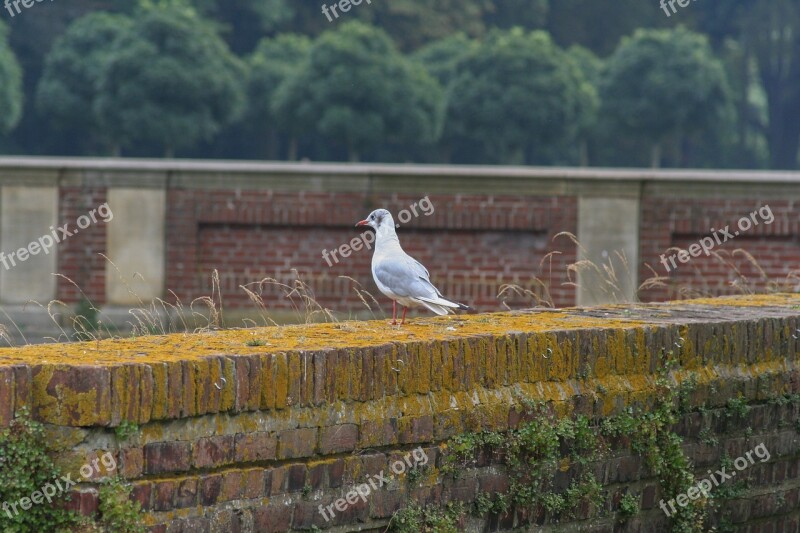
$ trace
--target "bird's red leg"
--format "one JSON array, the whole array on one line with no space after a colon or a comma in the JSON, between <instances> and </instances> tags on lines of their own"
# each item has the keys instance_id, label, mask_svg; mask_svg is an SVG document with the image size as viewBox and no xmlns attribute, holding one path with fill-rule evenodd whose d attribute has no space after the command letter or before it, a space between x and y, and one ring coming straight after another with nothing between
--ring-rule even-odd
<instances>
[{"instance_id":1,"label":"bird's red leg","mask_svg":"<svg viewBox=\"0 0 800 533\"><path fill-rule=\"evenodd\" d=\"M396 318L396 313L397 315L396 308L396 301L393 301L393 318L392 325L397 325Z\"/></svg>"},{"instance_id":2,"label":"bird's red leg","mask_svg":"<svg viewBox=\"0 0 800 533\"><path fill-rule=\"evenodd\" d=\"M405 320L406 314L408 307L405 307L404 305L403 310L401 324L402 325L403 325Z\"/></svg>"}]
</instances>

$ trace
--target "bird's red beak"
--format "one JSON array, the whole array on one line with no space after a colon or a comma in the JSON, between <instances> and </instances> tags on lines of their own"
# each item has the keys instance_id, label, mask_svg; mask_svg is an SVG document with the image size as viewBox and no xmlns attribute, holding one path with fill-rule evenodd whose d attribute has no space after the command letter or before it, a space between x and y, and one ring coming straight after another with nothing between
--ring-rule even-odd
<instances>
[{"instance_id":1,"label":"bird's red beak","mask_svg":"<svg viewBox=\"0 0 800 533\"><path fill-rule=\"evenodd\" d=\"M368 220L362 220L357 223L355 227L364 226L370 225L368 223Z\"/></svg>"}]
</instances>

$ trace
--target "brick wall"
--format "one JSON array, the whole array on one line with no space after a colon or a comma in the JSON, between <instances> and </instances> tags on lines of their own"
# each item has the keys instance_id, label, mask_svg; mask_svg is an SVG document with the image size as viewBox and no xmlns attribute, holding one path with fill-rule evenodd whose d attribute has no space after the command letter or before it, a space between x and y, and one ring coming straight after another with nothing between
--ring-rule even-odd
<instances>
[{"instance_id":1,"label":"brick wall","mask_svg":"<svg viewBox=\"0 0 800 533\"><path fill-rule=\"evenodd\" d=\"M800 220L797 201L784 199L767 193L754 191L751 198L737 198L725 199L658 196L645 196L642 202L640 279L644 280L653 277L653 272L643 264L648 263L658 275L668 277L667 287L642 292L644 301L663 300L689 296L738 294L749 290L762 291L779 283L792 288L800 285L797 275L800 262ZM673 255L677 250L666 251L671 248L685 249L716 232L722 242L726 237L718 231L726 227L735 237L714 247L719 256L702 254L684 265L676 259L677 268L667 271L661 263L660 254ZM769 226L756 217L762 223L736 235L738 220L768 205L775 219Z\"/></svg>"},{"instance_id":2,"label":"brick wall","mask_svg":"<svg viewBox=\"0 0 800 533\"><path fill-rule=\"evenodd\" d=\"M309 286L319 304L339 310L365 310L346 275L355 279L387 308L391 303L380 295L370 273L371 251L364 249L329 265L322 252L335 250L363 232L353 226L376 207L385 207L395 214L424 198L427 194L386 196L345 193L321 193L193 189L170 192L168 203L168 285L185 301L212 294L211 271L218 269L224 301L237 308L253 305L240 287L269 277L287 283L298 277ZM552 239L560 231L576 232L576 201L569 197L515 197L503 195L428 194L434 209L433 214L412 219L400 233L405 250L427 266L435 283L443 293L480 309L497 309L497 294L504 282L531 288L536 286L531 276L544 274L538 263L553 249ZM553 296L558 305L569 305L574 299L574 290L562 286L567 280L567 265L575 260L575 245L570 244L544 268L552 268ZM290 305L276 286L266 287L263 297L273 307L288 309Z\"/></svg>"},{"instance_id":3,"label":"brick wall","mask_svg":"<svg viewBox=\"0 0 800 533\"><path fill-rule=\"evenodd\" d=\"M777 295L603 308L479 315L418 321L399 331L377 321L237 330L66 345L29 346L0 354L0 427L25 406L68 446L56 455L60 465L75 465L111 451L145 510L150 531L290 531L316 527L384 531L393 513L413 502L438 505L451 501L473 502L479 493L501 491L509 482L503 468L489 457L480 458L455 479L439 472L447 439L468 431L509 429L519 425L525 400L545 401L558 416L587 415L595 426L630 407L652 410L656 376L665 351L675 351L679 365L669 375L678 382L693 376L698 381L684 416L675 427L699 477L719 464L726 452L732 459L763 442L772 458L747 470L747 488L722 508L734 531L797 531L800 519L800 403L782 400L800 390L800 296ZM593 531L665 531L669 522L658 507L661 489L640 456L624 444L592 466L605 491L602 509L584 509L569 521ZM427 453L431 467L421 479L400 478L326 522L317 510L336 501L367 476L378 473L419 446ZM462 525L467 531L506 530L534 520L547 532L564 528L546 517L521 512L500 516L468 517ZM71 505L88 514L98 508L95 479L82 484ZM637 493L640 513L624 525L614 523L622 493ZM731 398L741 398L751 409L740 419L723 413ZM139 425L138 434L121 441L113 429L125 420ZM572 470L563 475L567 487ZM260 346L245 341L260 338Z\"/></svg>"},{"instance_id":4,"label":"brick wall","mask_svg":"<svg viewBox=\"0 0 800 533\"><path fill-rule=\"evenodd\" d=\"M794 288L800 255L800 220L797 216L800 187L798 175L774 173L688 172L611 170L484 168L345 165L283 165L200 162L153 162L92 160L51 163L34 160L29 164L45 172L60 192L59 220L70 221L104 201L109 188L121 186L167 188L164 246L164 299L175 302L170 290L186 305L197 297L212 296L212 271L219 271L220 293L227 308L253 311L257 308L240 286L252 287L266 277L290 284L299 276L322 305L346 315L367 311L354 289L356 282L376 297L385 312L391 303L379 294L369 271L371 252L365 249L329 266L321 253L334 250L361 233L352 226L376 207L386 207L395 214L427 196L435 209L433 215L414 218L399 231L404 247L427 266L435 283L449 296L486 312L504 308L497 296L504 284L514 284L551 297L557 307L575 304L577 271L567 269L578 260L577 247L566 233L578 233L579 197L633 198L640 203L640 219L621 222L638 226L638 264L631 266L636 286L659 275L664 285L646 287L639 295L643 301L660 301L686 296L732 294L765 289L790 278L785 286ZM107 252L105 225L97 224L59 246L59 272L70 278L97 304L106 303L106 261L97 254ZM720 257L698 257L668 273L659 260L672 247L687 248L705 236L768 204L776 218L714 248ZM261 286L263 300L271 311L292 310L292 305L277 286ZM57 299L72 304L81 298L79 289L65 279L59 279ZM506 293L510 307L530 306L533 298ZM599 249L598 263L613 255L614 250ZM598 224L613 212L597 217ZM0 163L0 183L5 178Z\"/></svg>"}]
</instances>

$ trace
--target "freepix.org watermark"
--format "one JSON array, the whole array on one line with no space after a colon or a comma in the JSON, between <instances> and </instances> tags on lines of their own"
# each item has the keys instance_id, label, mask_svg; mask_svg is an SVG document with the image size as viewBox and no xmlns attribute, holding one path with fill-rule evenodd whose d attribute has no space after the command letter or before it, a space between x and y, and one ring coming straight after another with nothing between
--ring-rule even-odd
<instances>
[{"instance_id":1,"label":"freepix.org watermark","mask_svg":"<svg viewBox=\"0 0 800 533\"><path fill-rule=\"evenodd\" d=\"M402 460L395 461L389 466L392 473L387 478L382 470L376 475L367 477L367 482L361 484L352 489L342 498L340 498L327 506L319 505L319 512L327 523L336 516L334 509L339 512L345 512L349 506L355 504L359 498L365 503L370 494L387 484L397 476L402 475L408 469L413 469L427 464L429 459L424 450L420 446L404 456Z\"/></svg>"},{"instance_id":2,"label":"freepix.org watermark","mask_svg":"<svg viewBox=\"0 0 800 533\"><path fill-rule=\"evenodd\" d=\"M672 14L677 13L677 9L675 6L676 2L682 9L686 7L692 2L698 0L661 0L660 4L661 8L665 13L668 18Z\"/></svg>"},{"instance_id":3,"label":"freepix.org watermark","mask_svg":"<svg viewBox=\"0 0 800 533\"><path fill-rule=\"evenodd\" d=\"M668 517L677 512L675 505L676 501L680 507L685 507L691 501L697 500L701 495L706 498L709 497L711 489L716 487L735 476L737 472L736 471L726 472L726 468L722 467L713 474L710 470L706 471L710 474L710 479L706 478L688 489L685 494L683 493L665 503L663 499L660 502L660 507ZM737 471L742 471L754 463L753 454L763 463L769 460L771 456L764 443L761 443L752 450L748 451L742 456L736 459L733 464ZM667 504L671 510L671 513L667 508Z\"/></svg>"},{"instance_id":4,"label":"freepix.org watermark","mask_svg":"<svg viewBox=\"0 0 800 533\"><path fill-rule=\"evenodd\" d=\"M349 12L352 7L361 5L363 0L340 0L339 2L335 2L329 6L325 4L322 5L322 12L327 18L329 22L333 22L334 18L338 20L339 16L337 9L343 13ZM371 4L371 0L365 0L367 4ZM331 15L332 12L333 18Z\"/></svg>"},{"instance_id":5,"label":"freepix.org watermark","mask_svg":"<svg viewBox=\"0 0 800 533\"><path fill-rule=\"evenodd\" d=\"M11 503L7 502L2 502L2 511L12 518L20 513L20 511L26 511L30 509L35 505L39 505L46 500L48 504L54 499L69 491L73 487L83 480L80 480L72 480L70 472L68 474L45 484L40 490L35 491L28 497L23 497L19 500ZM100 473L100 462L105 468L106 472L112 472L116 470L117 464L112 454L106 451L100 458L96 458L80 467L79 472L80 476L85 480L90 480L95 473Z\"/></svg>"},{"instance_id":6,"label":"freepix.org watermark","mask_svg":"<svg viewBox=\"0 0 800 533\"><path fill-rule=\"evenodd\" d=\"M729 224L722 229L718 230L711 228L712 235L701 239L700 241L689 246L688 250L681 250L667 257L665 253L660 256L661 262L668 273L677 266L675 258L682 263L688 263L691 258L700 256L702 254L709 256L715 247L735 238L744 232L749 231L752 227L760 225L759 216L766 226L771 224L775 218L768 204L742 218L736 223L739 229L731 233Z\"/></svg>"},{"instance_id":7,"label":"freepix.org watermark","mask_svg":"<svg viewBox=\"0 0 800 533\"><path fill-rule=\"evenodd\" d=\"M13 19L15 15L14 9L16 12L16 14L21 14L20 4L27 9L31 8L35 3L39 3L44 0L5 0L4 5ZM51 2L54 0L50 0Z\"/></svg>"},{"instance_id":8,"label":"freepix.org watermark","mask_svg":"<svg viewBox=\"0 0 800 533\"><path fill-rule=\"evenodd\" d=\"M89 227L93 223L98 223L98 215L103 222L107 223L113 220L113 214L107 202L79 217L76 221L77 229L70 230L70 222L60 226L50 226L50 233L44 235L28 244L28 246L9 253L0 252L0 262L6 270L16 266L18 262L23 262L31 257L43 252L47 256L53 246Z\"/></svg>"},{"instance_id":9,"label":"freepix.org watermark","mask_svg":"<svg viewBox=\"0 0 800 533\"><path fill-rule=\"evenodd\" d=\"M341 260L336 255L347 258L354 252L360 251L363 248L372 249L371 245L375 242L375 233L371 231L366 231L354 238L348 243L342 244L339 248L329 251L324 249L322 252L322 257L330 268ZM408 209L400 211L397 218L402 225L408 222L413 218L421 216L429 216L433 214L435 210L434 205L427 196L410 205ZM400 223L395 226L400 228Z\"/></svg>"}]
</instances>

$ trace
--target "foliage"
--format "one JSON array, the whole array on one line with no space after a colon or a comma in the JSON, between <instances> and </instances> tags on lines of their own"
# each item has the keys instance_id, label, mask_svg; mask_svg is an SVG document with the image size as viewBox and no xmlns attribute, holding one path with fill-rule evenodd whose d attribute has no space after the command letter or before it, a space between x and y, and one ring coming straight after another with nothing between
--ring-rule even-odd
<instances>
[{"instance_id":1,"label":"foliage","mask_svg":"<svg viewBox=\"0 0 800 533\"><path fill-rule=\"evenodd\" d=\"M164 147L166 155L172 155L174 150L190 147L202 140L208 140L224 125L234 120L244 107L244 89L242 83L246 70L242 62L231 53L212 25L205 22L192 9L159 4L145 10L128 30L114 42L100 81L100 95L94 106L118 144L130 146L136 143L149 142Z\"/></svg>"},{"instance_id":2,"label":"foliage","mask_svg":"<svg viewBox=\"0 0 800 533\"><path fill-rule=\"evenodd\" d=\"M683 407L687 405L686 398L696 385L695 380L689 379L679 385L675 384L669 373L676 365L672 352L666 355L656 381L657 389L655 393L660 400L652 410L647 412L635 412L631 409L620 415L603 421L602 428L604 433L610 436L630 438L632 450L638 454L643 455L649 470L659 479L660 490L665 501L684 493L695 483L691 463L684 453L682 447L683 439L671 429L677 424ZM688 533L703 530L706 519L706 502L702 500L691 500L686 507L679 507L677 512L672 517L674 533Z\"/></svg>"},{"instance_id":3,"label":"foliage","mask_svg":"<svg viewBox=\"0 0 800 533\"><path fill-rule=\"evenodd\" d=\"M99 524L107 531L117 533L145 533L146 529L142 519L142 512L139 502L130 499L131 487L118 477L114 477L102 484L99 490L99 511L100 515Z\"/></svg>"},{"instance_id":4,"label":"foliage","mask_svg":"<svg viewBox=\"0 0 800 533\"><path fill-rule=\"evenodd\" d=\"M459 503L449 503L445 508L434 506L422 507L414 503L394 514L387 530L393 533L457 533L463 530L458 525L465 514L463 504Z\"/></svg>"},{"instance_id":5,"label":"foliage","mask_svg":"<svg viewBox=\"0 0 800 533\"><path fill-rule=\"evenodd\" d=\"M441 122L442 88L418 65L401 56L386 33L359 22L347 22L335 30L324 33L314 45L308 58L298 72L279 88L274 103L274 109L284 127L294 123L304 130L317 132L334 142L344 143L351 161L359 160L361 152L382 143L409 142L432 143L439 137Z\"/></svg>"},{"instance_id":6,"label":"foliage","mask_svg":"<svg viewBox=\"0 0 800 533\"><path fill-rule=\"evenodd\" d=\"M441 471L445 474L455 474L474 462L477 454L487 454L503 458L503 463L510 478L510 487L507 493L482 494L476 501L474 510L480 517L488 512L501 515L515 507L533 509L541 504L550 514L562 517L572 516L583 502L591 503L599 509L604 499L602 487L587 466L605 450L605 445L591 426L587 417L578 415L575 419L559 418L549 412L544 404L530 403L526 409L526 417L533 419L508 432L492 432L470 433L454 437L449 442ZM578 474L563 493L553 491L554 480L558 472L564 472L572 469Z\"/></svg>"},{"instance_id":7,"label":"foliage","mask_svg":"<svg viewBox=\"0 0 800 533\"><path fill-rule=\"evenodd\" d=\"M573 139L582 113L596 106L597 93L583 75L572 57L554 44L548 35L542 32L526 32L516 28L509 31L494 31L483 45L462 61L459 74L452 84L448 104L446 126L447 137L474 142L485 149L484 155L489 161L521 164L529 161L526 152L532 151L541 157L546 151Z\"/></svg>"},{"instance_id":8,"label":"foliage","mask_svg":"<svg viewBox=\"0 0 800 533\"><path fill-rule=\"evenodd\" d=\"M44 429L41 424L30 419L26 411L20 417L14 420L9 428L0 432L0 502L16 503L22 498L30 498L33 493L40 490L47 484L59 479L61 474L48 454ZM35 533L65 529L77 524L79 520L76 514L42 502L24 510L18 505L16 509L19 513L0 512L0 531L7 533Z\"/></svg>"},{"instance_id":9,"label":"foliage","mask_svg":"<svg viewBox=\"0 0 800 533\"><path fill-rule=\"evenodd\" d=\"M39 81L36 96L37 109L42 115L46 115L55 127L78 134L90 141L85 148L91 151L99 146L106 151L112 150L104 138L103 121L95 113L94 107L98 97L99 85L114 42L131 26L132 20L123 15L98 12L82 17L69 26L64 34L55 41L52 51L46 58L43 74Z\"/></svg>"},{"instance_id":10,"label":"foliage","mask_svg":"<svg viewBox=\"0 0 800 533\"><path fill-rule=\"evenodd\" d=\"M625 38L607 63L601 86L604 116L621 132L630 136L647 140L653 149L651 164L657 167L661 161L661 147L667 140L700 131L707 131L721 124L730 110L729 86L725 70L715 57L705 37L682 28L674 30L639 30L631 37Z\"/></svg>"},{"instance_id":11,"label":"foliage","mask_svg":"<svg viewBox=\"0 0 800 533\"><path fill-rule=\"evenodd\" d=\"M169 0L107 1L72 0L68 3L37 3L39 16L15 17L10 24L10 48L0 45L0 133L6 134L0 147L5 152L81 155L119 153L120 147L132 155L170 154L176 150L193 157L343 159L347 157L389 161L621 165L642 165L650 161L672 166L759 168L798 168L800 86L800 8L795 0L749 0L697 3L668 18L662 10L636 0L599 3L592 0L401 0L365 3L330 24L318 5L288 0ZM462 86L453 96L469 94L480 115L465 132L463 113L446 123L446 135L440 136L442 117L428 111L445 107L440 90L426 85L424 73L407 66L414 91L403 81L396 94L424 109L425 120L412 112L409 128L427 135L393 135L396 119L374 138L375 102L381 98L353 99L330 107L328 120L300 120L293 107L273 116L273 95L280 84L248 83L247 74L282 77L293 49L283 39L284 35L317 43L329 39L328 32L358 21L371 24L374 31L391 37L401 63L416 58L445 87L458 75L462 56L473 56L496 44L493 35L542 29L560 51L565 47L589 89L565 94L573 112L558 117L565 108L562 100L526 95L535 72L521 68L503 78L501 86L524 87L496 105L497 85ZM632 65L652 69L653 77L634 71L620 77L621 92L607 87L600 95L612 97L597 120L596 69L608 60L607 73L625 55ZM169 34L175 47L167 51L142 31L154 13L173 13L180 21ZM341 102L340 91L363 83L363 70L353 71L342 61L338 78L331 72L319 84L334 83L324 96ZM518 131L531 124L531 108L552 119L520 142ZM484 119L513 101L521 104L519 116L501 114L495 123ZM367 134L358 136L350 149L340 134L366 126ZM264 41L284 44L255 65ZM186 34L202 34L206 47L183 45ZM366 88L372 93L397 84L373 81ZM629 120L639 116L645 125L632 130ZM697 31L659 29L682 24ZM105 63L114 59L113 73L107 77ZM572 82L554 75L553 85ZM659 85L660 91L648 93L648 83ZM351 114L358 128L346 128ZM401 98L399 116L409 108ZM391 76L390 68L371 71Z\"/></svg>"},{"instance_id":12,"label":"foliage","mask_svg":"<svg viewBox=\"0 0 800 533\"><path fill-rule=\"evenodd\" d=\"M278 87L293 75L306 58L311 47L311 40L304 36L292 34L282 34L273 39L262 39L256 49L248 59L248 64L250 73L247 87L248 111L245 122L248 133L258 137L266 137L267 144L265 154L269 159L278 159L276 135L279 125L272 108ZM291 126L287 123L283 130L291 130Z\"/></svg>"},{"instance_id":13,"label":"foliage","mask_svg":"<svg viewBox=\"0 0 800 533\"><path fill-rule=\"evenodd\" d=\"M634 493L626 493L621 499L618 512L618 517L623 521L637 515L640 511L639 504L639 499Z\"/></svg>"},{"instance_id":14,"label":"foliage","mask_svg":"<svg viewBox=\"0 0 800 533\"><path fill-rule=\"evenodd\" d=\"M0 133L6 133L14 128L21 118L23 101L22 82L22 70L13 51L8 45L8 31L6 25L0 21Z\"/></svg>"},{"instance_id":15,"label":"foliage","mask_svg":"<svg viewBox=\"0 0 800 533\"><path fill-rule=\"evenodd\" d=\"M119 441L124 441L128 439L139 432L139 428L136 423L124 420L115 428L115 435Z\"/></svg>"}]
</instances>

